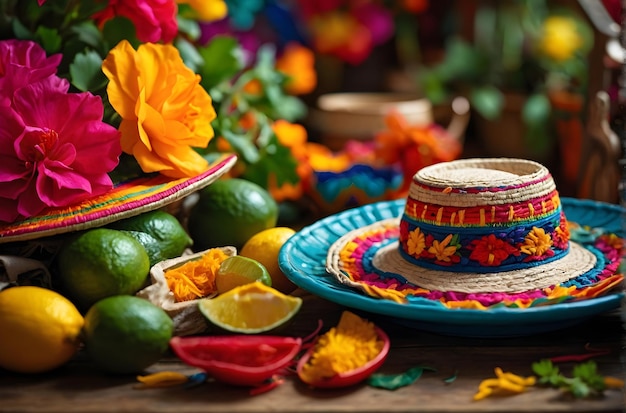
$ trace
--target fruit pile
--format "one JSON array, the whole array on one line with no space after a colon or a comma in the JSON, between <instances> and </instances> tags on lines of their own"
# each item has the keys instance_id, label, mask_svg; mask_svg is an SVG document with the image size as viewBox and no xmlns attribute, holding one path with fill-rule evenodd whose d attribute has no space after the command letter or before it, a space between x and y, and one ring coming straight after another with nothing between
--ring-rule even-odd
<instances>
[{"instance_id":1,"label":"fruit pile","mask_svg":"<svg viewBox=\"0 0 626 413\"><path fill-rule=\"evenodd\" d=\"M221 247L232 246L239 250L239 255L214 254L204 267L214 269L214 290L210 297L198 296L198 311L206 317L207 325L228 333L253 334L272 331L293 317L300 308L302 299L289 295L296 287L284 275L278 265L278 254L282 246L295 230L277 226L278 207L267 191L248 181L231 178L219 180L198 192L198 202L191 207L187 222L161 209L121 220L103 227L89 229L58 238L58 250L50 266L54 289L17 285L0 290L0 368L23 373L42 373L62 366L74 357L77 351L83 350L98 368L106 372L117 373L139 373L160 359L168 350L175 331L175 322L163 308L136 294L151 283L150 270L155 264L200 251L208 252Z\"/></svg>"}]
</instances>

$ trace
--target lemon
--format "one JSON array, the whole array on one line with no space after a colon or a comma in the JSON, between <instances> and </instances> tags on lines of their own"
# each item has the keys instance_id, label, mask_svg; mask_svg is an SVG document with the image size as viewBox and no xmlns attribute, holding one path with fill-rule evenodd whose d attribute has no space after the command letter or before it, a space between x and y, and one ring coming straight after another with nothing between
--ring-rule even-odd
<instances>
[{"instance_id":1,"label":"lemon","mask_svg":"<svg viewBox=\"0 0 626 413\"><path fill-rule=\"evenodd\" d=\"M282 326L295 316L301 307L302 301L301 297L288 296L260 282L253 282L235 288L214 298L199 300L198 307L200 311L212 325L229 332L248 334L254 334L268 332Z\"/></svg>"},{"instance_id":2,"label":"lemon","mask_svg":"<svg viewBox=\"0 0 626 413\"><path fill-rule=\"evenodd\" d=\"M92 306L86 314L83 334L86 352L99 368L105 371L115 373L138 373L159 360L167 350L173 333L173 322L166 312L145 299L134 296L121 295L106 298L99 301Z\"/></svg>"},{"instance_id":3,"label":"lemon","mask_svg":"<svg viewBox=\"0 0 626 413\"><path fill-rule=\"evenodd\" d=\"M166 259L175 258L181 256L186 248L190 247L193 241L182 225L176 217L162 210L155 210L115 222L109 225L108 228L127 231L141 243L148 252L151 266Z\"/></svg>"},{"instance_id":4,"label":"lemon","mask_svg":"<svg viewBox=\"0 0 626 413\"><path fill-rule=\"evenodd\" d=\"M73 303L55 291L35 286L19 286L7 288L0 293L0 367L16 372L27 373L39 373L48 371L58 367L69 361L79 348L80 342L79 335L84 322L83 317Z\"/></svg>"},{"instance_id":5,"label":"lemon","mask_svg":"<svg viewBox=\"0 0 626 413\"><path fill-rule=\"evenodd\" d=\"M194 242L194 249L201 250L224 246L232 246L239 248L253 235L261 231L275 226L278 218L278 206L267 190L252 182L236 178L231 178L217 181L199 191L198 202L192 206L189 213L188 224L189 232Z\"/></svg>"},{"instance_id":6,"label":"lemon","mask_svg":"<svg viewBox=\"0 0 626 413\"><path fill-rule=\"evenodd\" d=\"M245 243L238 255L254 259L263 264L269 273L272 280L272 287L286 294L295 290L296 286L288 279L280 268L278 260L280 250L285 243L291 236L295 234L294 230L288 227L274 227L260 232L254 235Z\"/></svg>"},{"instance_id":7,"label":"lemon","mask_svg":"<svg viewBox=\"0 0 626 413\"><path fill-rule=\"evenodd\" d=\"M221 263L219 268L215 275L216 289L219 295L236 287L253 282L258 281L268 286L272 286L272 280L267 270L262 264L255 260L240 256L232 256L227 258Z\"/></svg>"},{"instance_id":8,"label":"lemon","mask_svg":"<svg viewBox=\"0 0 626 413\"><path fill-rule=\"evenodd\" d=\"M69 298L78 305L79 309L87 310L92 304L101 299L110 296L124 294L134 294L142 287L147 278L149 270L149 258L143 246L134 238L121 231L104 228L97 228L79 234L61 246L57 259L59 276L63 289Z\"/></svg>"}]
</instances>

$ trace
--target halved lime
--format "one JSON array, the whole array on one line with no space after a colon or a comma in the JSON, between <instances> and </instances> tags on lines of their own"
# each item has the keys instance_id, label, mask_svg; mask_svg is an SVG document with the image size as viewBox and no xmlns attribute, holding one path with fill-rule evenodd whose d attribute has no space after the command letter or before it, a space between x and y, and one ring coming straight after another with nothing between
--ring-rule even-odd
<instances>
[{"instance_id":1,"label":"halved lime","mask_svg":"<svg viewBox=\"0 0 626 413\"><path fill-rule=\"evenodd\" d=\"M271 287L272 283L272 279L265 266L256 260L241 256L232 256L227 258L221 263L219 268L215 275L216 289L218 294L222 294L237 287L257 281L263 284Z\"/></svg>"},{"instance_id":2,"label":"halved lime","mask_svg":"<svg viewBox=\"0 0 626 413\"><path fill-rule=\"evenodd\" d=\"M271 287L256 281L235 288L214 298L200 300L198 305L200 311L212 325L229 332L248 334L255 334L274 330L288 322L299 310L302 304L302 298L285 295Z\"/></svg>"}]
</instances>

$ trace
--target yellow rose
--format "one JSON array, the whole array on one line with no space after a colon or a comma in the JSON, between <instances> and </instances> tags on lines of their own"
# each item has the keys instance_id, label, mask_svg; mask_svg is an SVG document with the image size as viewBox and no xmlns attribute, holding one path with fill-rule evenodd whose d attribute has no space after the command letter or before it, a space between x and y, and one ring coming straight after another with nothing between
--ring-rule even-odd
<instances>
[{"instance_id":1,"label":"yellow rose","mask_svg":"<svg viewBox=\"0 0 626 413\"><path fill-rule=\"evenodd\" d=\"M570 59L583 45L583 39L578 30L575 21L570 18L562 16L550 16L543 22L542 35L539 41L539 50L545 55L557 61L564 61Z\"/></svg>"},{"instance_id":2,"label":"yellow rose","mask_svg":"<svg viewBox=\"0 0 626 413\"><path fill-rule=\"evenodd\" d=\"M110 81L107 88L108 99L122 119L120 126L122 151L134 156L144 172L159 172L169 177L178 178L194 176L204 172L208 166L208 162L192 148L205 148L214 135L210 122L216 117L211 98L200 84L200 77L185 66L176 48L171 45L146 43L141 45L136 52L128 41L124 40L111 50L103 63L103 71Z\"/></svg>"}]
</instances>

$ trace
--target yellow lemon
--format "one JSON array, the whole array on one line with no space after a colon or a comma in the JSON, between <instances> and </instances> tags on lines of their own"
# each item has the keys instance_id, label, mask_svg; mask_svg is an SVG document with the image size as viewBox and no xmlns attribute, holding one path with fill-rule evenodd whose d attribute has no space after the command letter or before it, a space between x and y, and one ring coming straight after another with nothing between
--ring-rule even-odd
<instances>
[{"instance_id":1,"label":"yellow lemon","mask_svg":"<svg viewBox=\"0 0 626 413\"><path fill-rule=\"evenodd\" d=\"M275 330L291 320L301 307L302 298L285 295L261 282L257 281L234 288L214 298L202 299L198 305L199 310L211 324L229 332L248 334L265 333Z\"/></svg>"},{"instance_id":2,"label":"yellow lemon","mask_svg":"<svg viewBox=\"0 0 626 413\"><path fill-rule=\"evenodd\" d=\"M285 243L291 236L295 234L294 230L288 227L273 227L257 233L250 238L243 246L239 254L241 256L251 258L261 263L267 270L272 280L272 287L283 293L287 294L295 290L296 286L288 279L280 268L278 260L280 250Z\"/></svg>"},{"instance_id":3,"label":"yellow lemon","mask_svg":"<svg viewBox=\"0 0 626 413\"><path fill-rule=\"evenodd\" d=\"M32 286L21 286L6 288L0 294L0 367L16 372L27 373L39 373L51 370L64 364L70 360L77 350L80 344L79 336L84 323L83 317L73 303L58 293L44 288Z\"/></svg>"}]
</instances>

